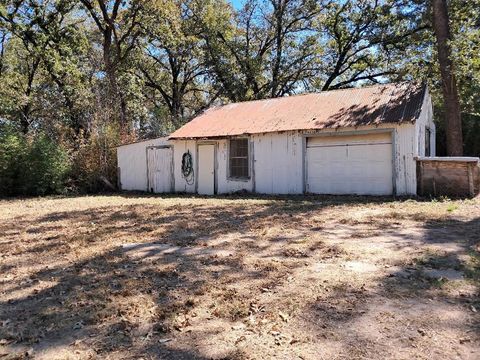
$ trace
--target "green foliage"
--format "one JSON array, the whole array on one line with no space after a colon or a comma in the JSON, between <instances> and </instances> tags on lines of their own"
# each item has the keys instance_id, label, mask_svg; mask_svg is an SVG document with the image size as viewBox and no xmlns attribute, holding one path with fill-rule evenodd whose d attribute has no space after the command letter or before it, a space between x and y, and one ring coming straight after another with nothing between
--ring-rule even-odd
<instances>
[{"instance_id":1,"label":"green foliage","mask_svg":"<svg viewBox=\"0 0 480 360\"><path fill-rule=\"evenodd\" d=\"M141 48L135 54L134 60L138 78L142 79L141 84L141 90L151 102L150 112L154 113L157 124L153 123L146 117L141 130L145 134L157 133L159 129L170 130L177 128L193 117L200 110L205 108L215 100L217 96L212 90L211 86L204 78L209 74L204 59L204 41L201 35L201 23L205 22L207 16L198 3L184 0L176 1L154 1L146 4L148 11L142 24L146 34ZM190 7L190 11L186 12L185 7Z\"/></svg>"},{"instance_id":2,"label":"green foliage","mask_svg":"<svg viewBox=\"0 0 480 360\"><path fill-rule=\"evenodd\" d=\"M422 16L426 10L423 5L407 0L386 0L382 1L358 1L330 2L326 7L325 16L317 26L327 34L321 40L323 54L320 69L314 81L315 87L324 90L354 85L358 83L373 82L378 82L388 78L393 81L402 79L410 74L401 71L402 67L408 66L421 50L424 39L423 35L427 27ZM421 42L415 40L422 38Z\"/></svg>"},{"instance_id":3,"label":"green foliage","mask_svg":"<svg viewBox=\"0 0 480 360\"><path fill-rule=\"evenodd\" d=\"M70 165L67 153L61 146L54 142L45 134L41 134L36 136L29 142L25 160L21 169L20 175L21 193L31 195L42 195L63 192L67 174L69 173Z\"/></svg>"},{"instance_id":4,"label":"green foliage","mask_svg":"<svg viewBox=\"0 0 480 360\"><path fill-rule=\"evenodd\" d=\"M106 180L116 184L115 146L124 142L169 134L212 104L273 97L381 82L403 80L427 81L433 98L435 119L438 131L437 154L444 154L445 136L440 78L432 29L430 2L415 0L346 1L284 0L246 0L240 8L234 8L228 0L157 0L135 1L111 0L57 0L49 2L34 0L0 0L0 123L11 125L1 129L0 160L0 194L42 194L62 191L67 176L68 189L79 191L97 191L105 189ZM449 6L453 38L451 43L462 106L465 155L480 156L480 0L451 0Z\"/></svg>"},{"instance_id":5,"label":"green foliage","mask_svg":"<svg viewBox=\"0 0 480 360\"><path fill-rule=\"evenodd\" d=\"M12 129L5 127L0 127L0 196L12 195L20 193L21 186L18 182L22 171L22 165L26 156L27 143L24 137L20 135Z\"/></svg>"},{"instance_id":6,"label":"green foliage","mask_svg":"<svg viewBox=\"0 0 480 360\"><path fill-rule=\"evenodd\" d=\"M0 138L0 195L42 195L59 193L63 192L70 167L70 162L66 150L60 145L56 143L43 133L28 138L24 135L11 129L3 129Z\"/></svg>"}]
</instances>

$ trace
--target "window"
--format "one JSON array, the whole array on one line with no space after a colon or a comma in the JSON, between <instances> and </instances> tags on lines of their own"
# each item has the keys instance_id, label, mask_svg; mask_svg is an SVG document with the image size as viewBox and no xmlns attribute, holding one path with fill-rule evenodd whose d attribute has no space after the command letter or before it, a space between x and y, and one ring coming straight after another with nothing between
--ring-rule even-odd
<instances>
[{"instance_id":1,"label":"window","mask_svg":"<svg viewBox=\"0 0 480 360\"><path fill-rule=\"evenodd\" d=\"M249 142L247 138L243 138L241 139L231 139L229 147L229 174L231 178L245 179L249 179Z\"/></svg>"},{"instance_id":2,"label":"window","mask_svg":"<svg viewBox=\"0 0 480 360\"><path fill-rule=\"evenodd\" d=\"M426 157L430 157L431 155L431 145L430 140L431 136L431 132L429 128L426 128L425 131L425 155Z\"/></svg>"}]
</instances>

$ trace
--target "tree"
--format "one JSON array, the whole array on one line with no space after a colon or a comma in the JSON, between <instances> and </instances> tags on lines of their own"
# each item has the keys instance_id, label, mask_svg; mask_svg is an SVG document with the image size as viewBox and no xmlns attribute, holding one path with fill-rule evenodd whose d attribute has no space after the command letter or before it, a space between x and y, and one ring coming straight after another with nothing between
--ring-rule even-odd
<instances>
[{"instance_id":1,"label":"tree","mask_svg":"<svg viewBox=\"0 0 480 360\"><path fill-rule=\"evenodd\" d=\"M452 59L451 46L450 47L451 36L447 3L446 0L433 0L432 5L433 25L437 43L438 58L442 81L442 87L445 109L446 136L447 152L448 156L461 156L463 153L463 146L462 129L460 104L455 75L454 63Z\"/></svg>"},{"instance_id":2,"label":"tree","mask_svg":"<svg viewBox=\"0 0 480 360\"><path fill-rule=\"evenodd\" d=\"M315 41L318 35L310 31L313 29L313 23L323 6L322 2L306 0L269 0L273 10L270 14L266 16L267 22L272 30L273 45L271 59L271 74L270 97L276 97L291 93L295 90L295 86L301 81L311 76L311 69L317 55L317 50Z\"/></svg>"},{"instance_id":3,"label":"tree","mask_svg":"<svg viewBox=\"0 0 480 360\"><path fill-rule=\"evenodd\" d=\"M114 110L113 114L123 130L129 132L130 126L127 122L127 102L125 93L119 83L119 73L121 68L136 45L136 41L141 34L140 21L144 7L142 1L134 0L80 0L87 13L94 22L102 38L103 63L105 72L109 83L108 96Z\"/></svg>"},{"instance_id":4,"label":"tree","mask_svg":"<svg viewBox=\"0 0 480 360\"><path fill-rule=\"evenodd\" d=\"M347 87L363 82L381 82L389 78L395 80L402 76L398 66L405 60L405 53L419 44L411 40L428 27L417 14L423 13L418 9L422 6L405 0L366 1L356 1L332 2L327 6L324 18L319 24L318 31L320 35L321 60L319 61L317 75L313 82L313 87L325 90Z\"/></svg>"},{"instance_id":5,"label":"tree","mask_svg":"<svg viewBox=\"0 0 480 360\"><path fill-rule=\"evenodd\" d=\"M270 0L266 2L249 0L238 13L231 15L226 11L227 18L217 23L206 24L204 35L206 43L209 65L214 73L216 84L230 101L237 101L282 96L296 92L299 84L312 75L313 64L316 60L317 56L315 39L317 35L311 32L313 22L321 9L321 2L305 0Z\"/></svg>"},{"instance_id":6,"label":"tree","mask_svg":"<svg viewBox=\"0 0 480 360\"><path fill-rule=\"evenodd\" d=\"M33 118L33 103L37 103L41 109L51 105L50 111L39 111L41 119L53 126L62 122L73 128L76 135L86 126L86 117L82 116L82 110L85 106L84 96L89 93L85 91L86 79L80 68L80 63L85 55L88 47L84 31L80 30L78 20L71 16L76 3L68 0L62 0L55 3L27 0L23 1L6 1L0 9L0 26L5 34L11 35L3 40L2 53L4 58L8 57L10 61L4 67L5 82L4 95L15 98L22 92L22 101L13 100L12 105L17 108L16 115L10 111L10 118L14 117L21 125L22 130L25 134L30 130L31 124L40 120ZM18 62L15 56L23 60ZM42 90L35 93L35 88Z\"/></svg>"},{"instance_id":7,"label":"tree","mask_svg":"<svg viewBox=\"0 0 480 360\"><path fill-rule=\"evenodd\" d=\"M5 50L5 46L7 42L9 33L4 29L0 28L0 79L3 74L4 64Z\"/></svg>"},{"instance_id":8,"label":"tree","mask_svg":"<svg viewBox=\"0 0 480 360\"><path fill-rule=\"evenodd\" d=\"M179 0L169 0L160 2L152 2L148 8L149 15L144 17L142 26L146 35L142 45L142 57L137 65L144 79L145 85L160 95L162 105L167 107L172 128L177 128L200 111L212 103L219 95L211 90L208 79L209 71L204 62L203 41L200 36L192 11L196 11L196 4L189 1Z\"/></svg>"}]
</instances>

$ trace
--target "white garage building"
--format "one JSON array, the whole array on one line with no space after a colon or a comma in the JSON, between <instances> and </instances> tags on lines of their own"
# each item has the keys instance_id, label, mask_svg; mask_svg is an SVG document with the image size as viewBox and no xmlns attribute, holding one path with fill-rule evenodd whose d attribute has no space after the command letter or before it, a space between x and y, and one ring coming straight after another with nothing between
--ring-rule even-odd
<instances>
[{"instance_id":1,"label":"white garage building","mask_svg":"<svg viewBox=\"0 0 480 360\"><path fill-rule=\"evenodd\" d=\"M158 192L183 192L209 195L244 191L269 194L292 194L311 193L322 194L415 195L417 191L415 156L435 156L435 128L432 117L432 103L426 87L410 83L400 83L293 96L275 99L244 102L211 108L167 137L118 147L118 161L121 188L125 190L138 190Z\"/></svg>"}]
</instances>

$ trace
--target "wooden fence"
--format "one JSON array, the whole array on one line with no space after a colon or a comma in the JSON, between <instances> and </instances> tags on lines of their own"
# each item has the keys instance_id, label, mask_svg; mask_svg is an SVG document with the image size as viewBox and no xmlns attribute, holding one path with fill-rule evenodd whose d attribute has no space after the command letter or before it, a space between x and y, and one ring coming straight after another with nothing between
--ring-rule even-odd
<instances>
[{"instance_id":1,"label":"wooden fence","mask_svg":"<svg viewBox=\"0 0 480 360\"><path fill-rule=\"evenodd\" d=\"M417 195L424 196L474 197L480 190L480 168L479 163L480 159L475 157L420 157L416 159L417 163Z\"/></svg>"}]
</instances>

